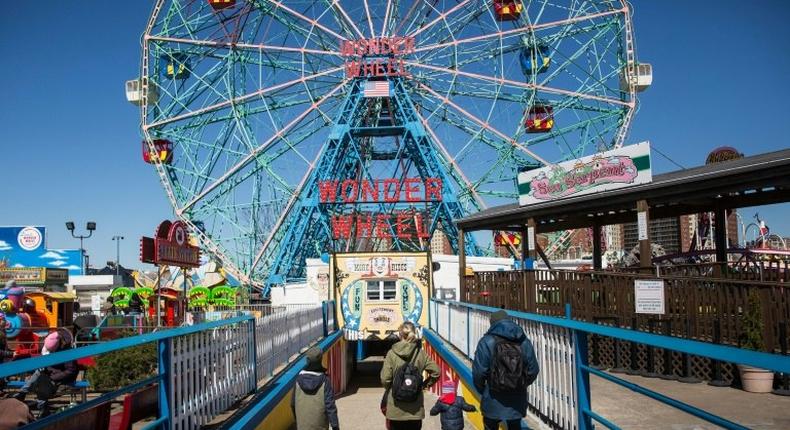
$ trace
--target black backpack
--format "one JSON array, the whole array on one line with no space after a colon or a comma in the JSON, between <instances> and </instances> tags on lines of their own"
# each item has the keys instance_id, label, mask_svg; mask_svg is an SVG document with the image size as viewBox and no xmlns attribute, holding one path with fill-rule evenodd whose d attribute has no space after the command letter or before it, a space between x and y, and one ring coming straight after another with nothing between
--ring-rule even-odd
<instances>
[{"instance_id":1,"label":"black backpack","mask_svg":"<svg viewBox=\"0 0 790 430\"><path fill-rule=\"evenodd\" d=\"M413 402L417 400L422 389L423 382L422 373L414 364L413 360L420 348L419 344L412 353L408 361L396 369L393 380L391 389L394 400L405 402Z\"/></svg>"},{"instance_id":2,"label":"black backpack","mask_svg":"<svg viewBox=\"0 0 790 430\"><path fill-rule=\"evenodd\" d=\"M490 391L494 392L505 393L522 392L527 388L526 379L526 372L521 345L521 343L495 336L496 341L492 360L490 368L489 381Z\"/></svg>"}]
</instances>

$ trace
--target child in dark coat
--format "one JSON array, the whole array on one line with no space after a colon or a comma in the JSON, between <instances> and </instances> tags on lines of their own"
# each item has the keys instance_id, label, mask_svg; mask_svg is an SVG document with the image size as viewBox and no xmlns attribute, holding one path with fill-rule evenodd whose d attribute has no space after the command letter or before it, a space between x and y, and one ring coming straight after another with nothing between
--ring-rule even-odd
<instances>
[{"instance_id":1,"label":"child in dark coat","mask_svg":"<svg viewBox=\"0 0 790 430\"><path fill-rule=\"evenodd\" d=\"M435 416L440 414L441 426L441 430L464 430L464 420L463 411L473 412L477 409L465 401L463 397L456 395L456 386L453 384L442 385L442 395L430 411L430 416Z\"/></svg>"}]
</instances>

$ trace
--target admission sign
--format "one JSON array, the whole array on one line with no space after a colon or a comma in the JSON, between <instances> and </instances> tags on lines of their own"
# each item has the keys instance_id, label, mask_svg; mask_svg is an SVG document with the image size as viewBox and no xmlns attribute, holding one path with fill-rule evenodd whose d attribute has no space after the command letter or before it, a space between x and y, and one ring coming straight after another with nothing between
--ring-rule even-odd
<instances>
[{"instance_id":1,"label":"admission sign","mask_svg":"<svg viewBox=\"0 0 790 430\"><path fill-rule=\"evenodd\" d=\"M649 142L643 142L638 144L627 146L538 169L519 173L518 178L519 202L521 206L546 202L648 183L652 180Z\"/></svg>"}]
</instances>

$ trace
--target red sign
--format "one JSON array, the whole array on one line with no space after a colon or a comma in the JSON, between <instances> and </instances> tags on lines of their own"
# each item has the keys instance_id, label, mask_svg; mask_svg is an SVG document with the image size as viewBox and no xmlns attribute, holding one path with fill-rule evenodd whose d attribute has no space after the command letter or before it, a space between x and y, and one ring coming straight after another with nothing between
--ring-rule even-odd
<instances>
[{"instance_id":1,"label":"red sign","mask_svg":"<svg viewBox=\"0 0 790 430\"><path fill-rule=\"evenodd\" d=\"M349 179L341 181L335 180L318 182L320 203L340 203L344 204L361 203L376 203L381 202L392 203L405 202L409 203L424 202L434 202L442 200L442 181L438 178L427 178L423 180L419 178L407 178L402 180L394 178L379 180L360 180Z\"/></svg>"},{"instance_id":2,"label":"red sign","mask_svg":"<svg viewBox=\"0 0 790 430\"><path fill-rule=\"evenodd\" d=\"M355 215L336 215L331 217L331 228L334 239L369 238L389 238L410 239L416 236L421 239L429 239L430 235L426 221L428 217L419 212L412 210L406 210L387 214L382 213Z\"/></svg>"},{"instance_id":3,"label":"red sign","mask_svg":"<svg viewBox=\"0 0 790 430\"><path fill-rule=\"evenodd\" d=\"M352 40L343 40L340 44L342 56L346 58L346 78L380 76L406 76L410 75L405 66L405 61L400 56L411 54L415 52L415 37L381 37L375 38Z\"/></svg>"},{"instance_id":4,"label":"red sign","mask_svg":"<svg viewBox=\"0 0 790 430\"><path fill-rule=\"evenodd\" d=\"M157 228L155 238L142 237L140 245L140 259L142 262L160 265L170 265L180 267L200 267L200 249L188 243L188 232L186 224L181 221L171 222L165 219Z\"/></svg>"},{"instance_id":5,"label":"red sign","mask_svg":"<svg viewBox=\"0 0 790 430\"><path fill-rule=\"evenodd\" d=\"M724 146L715 149L708 154L706 161L706 165L715 163L737 159L742 158L743 154L738 152L738 150L732 147Z\"/></svg>"}]
</instances>

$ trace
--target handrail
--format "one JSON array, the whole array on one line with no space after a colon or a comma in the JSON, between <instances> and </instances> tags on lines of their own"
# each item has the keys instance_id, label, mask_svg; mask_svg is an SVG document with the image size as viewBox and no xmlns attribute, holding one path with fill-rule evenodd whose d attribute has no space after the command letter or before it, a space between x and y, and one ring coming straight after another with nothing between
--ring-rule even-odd
<instances>
[{"instance_id":1,"label":"handrail","mask_svg":"<svg viewBox=\"0 0 790 430\"><path fill-rule=\"evenodd\" d=\"M56 352L46 355L24 359L3 364L0 368L0 378L31 371L65 362L102 354L147 343L163 340L195 333L227 325L238 324L246 321L255 320L253 316L244 315L225 320L203 323L192 326L175 328L136 336L123 338L102 343Z\"/></svg>"},{"instance_id":2,"label":"handrail","mask_svg":"<svg viewBox=\"0 0 790 430\"><path fill-rule=\"evenodd\" d=\"M298 359L293 361L290 365L271 382L271 389L260 393L261 397L259 401L252 401L250 407L245 410L240 411L238 418L231 422L226 423L222 428L232 430L240 430L254 427L262 421L277 405L280 400L283 399L295 382L295 379L298 374L307 364L306 356L303 353ZM319 342L317 346L322 352L326 352L336 342L340 340L342 336L342 331L336 330L330 334Z\"/></svg>"},{"instance_id":3,"label":"handrail","mask_svg":"<svg viewBox=\"0 0 790 430\"><path fill-rule=\"evenodd\" d=\"M545 327L537 332L537 346L541 343L542 330L558 329L570 333L573 352L567 364L558 366L556 362L548 368L562 373L565 380L572 381L575 397L572 406L576 420L570 427L585 430L592 429L591 419L611 429L620 428L592 410L589 375L597 376L701 419L728 429L743 430L744 426L691 405L594 368L587 363L587 335L593 334L636 343L742 364L746 364L779 372L786 372L790 367L790 358L780 355L739 349L731 347L607 326L573 320L569 318L558 318L460 302L433 299L432 303L437 315L431 326L451 344L462 349L464 345L453 344L450 328L453 315L462 320L465 313L468 325L470 312L474 312L477 316L478 338L480 333L481 316L504 310L511 316L521 321L520 325ZM550 419L551 423L562 427L567 427ZM440 315L445 315L446 321L438 321ZM538 356L540 361L542 351L538 348ZM570 315L569 305L566 309L566 315ZM544 357L555 357L556 353ZM469 334L467 327L467 343ZM441 308L447 309L440 313Z\"/></svg>"},{"instance_id":4,"label":"handrail","mask_svg":"<svg viewBox=\"0 0 790 430\"><path fill-rule=\"evenodd\" d=\"M562 318L509 310L504 310L510 315L514 317L557 326L569 329L653 346L710 358L717 360L749 365L777 372L790 373L790 358L775 354L747 350L734 347L703 342L699 341L665 336L622 328L608 326ZM501 309L462 302L432 299L435 303L441 303L485 311L494 312Z\"/></svg>"}]
</instances>

